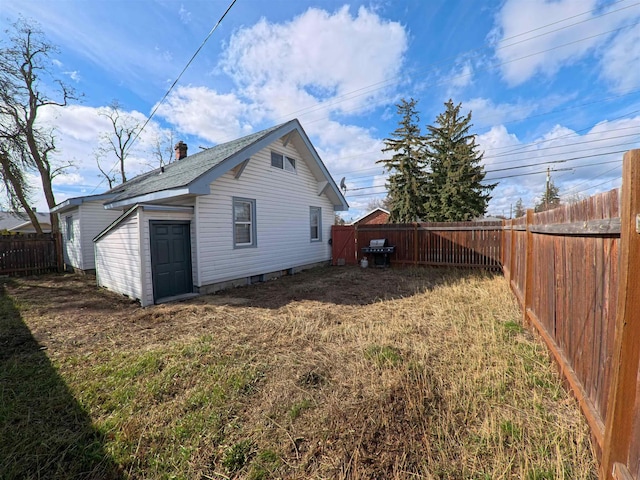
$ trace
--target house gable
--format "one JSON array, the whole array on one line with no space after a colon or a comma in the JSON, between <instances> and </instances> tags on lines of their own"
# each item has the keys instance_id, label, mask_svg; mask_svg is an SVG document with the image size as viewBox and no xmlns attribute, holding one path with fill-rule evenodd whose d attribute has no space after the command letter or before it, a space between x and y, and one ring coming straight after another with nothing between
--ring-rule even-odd
<instances>
[{"instance_id":1,"label":"house gable","mask_svg":"<svg viewBox=\"0 0 640 480\"><path fill-rule=\"evenodd\" d=\"M181 196L209 194L211 183L230 171L234 171L236 176L240 177L246 167L251 161L251 157L278 140L285 146L292 142L300 153L301 158L307 163L317 180L320 192L326 194L333 204L335 210L348 210L348 204L313 147L302 127L296 119L283 124L212 148L172 163L163 169L159 169L135 178L125 184L115 188L111 193L115 194L113 198L105 207L110 208L125 208L135 203L160 201Z\"/></svg>"}]
</instances>

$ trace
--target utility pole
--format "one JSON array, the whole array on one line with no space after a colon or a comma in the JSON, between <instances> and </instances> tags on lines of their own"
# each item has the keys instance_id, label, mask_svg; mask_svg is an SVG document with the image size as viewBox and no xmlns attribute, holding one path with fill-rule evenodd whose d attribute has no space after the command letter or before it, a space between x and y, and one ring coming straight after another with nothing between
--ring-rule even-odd
<instances>
[{"instance_id":1,"label":"utility pole","mask_svg":"<svg viewBox=\"0 0 640 480\"><path fill-rule=\"evenodd\" d=\"M545 211L548 210L548 204L550 193L550 167L548 167L547 170L546 186L545 193Z\"/></svg>"}]
</instances>

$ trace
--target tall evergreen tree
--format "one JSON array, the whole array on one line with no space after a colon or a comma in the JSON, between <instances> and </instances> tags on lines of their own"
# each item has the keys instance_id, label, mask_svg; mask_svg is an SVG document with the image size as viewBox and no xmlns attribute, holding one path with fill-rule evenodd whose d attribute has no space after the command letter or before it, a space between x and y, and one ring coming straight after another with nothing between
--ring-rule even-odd
<instances>
[{"instance_id":1,"label":"tall evergreen tree","mask_svg":"<svg viewBox=\"0 0 640 480\"><path fill-rule=\"evenodd\" d=\"M548 173L547 180L545 190L539 203L535 204L535 212L540 212L553 209L559 206L560 204L559 188L555 186L554 182L553 182Z\"/></svg>"},{"instance_id":2,"label":"tall evergreen tree","mask_svg":"<svg viewBox=\"0 0 640 480\"><path fill-rule=\"evenodd\" d=\"M376 163L382 163L386 171L390 173L387 184L390 218L390 223L407 223L417 221L423 217L424 197L423 191L425 179L424 146L424 139L419 128L419 117L416 108L417 101L412 98L407 102L404 98L397 106L397 113L401 118L398 128L392 133L390 138L384 140L385 146L382 152L393 152L392 158L380 160Z\"/></svg>"},{"instance_id":3,"label":"tall evergreen tree","mask_svg":"<svg viewBox=\"0 0 640 480\"><path fill-rule=\"evenodd\" d=\"M526 214L526 210L523 203L522 198L520 198L516 201L514 213L514 218L518 218L523 216Z\"/></svg>"},{"instance_id":4,"label":"tall evergreen tree","mask_svg":"<svg viewBox=\"0 0 640 480\"><path fill-rule=\"evenodd\" d=\"M430 221L465 221L484 215L491 197L490 193L497 184L482 184L485 177L484 167L480 163L484 154L478 152L475 135L470 133L471 123L471 111L464 117L460 116L461 104L456 105L450 100L445 103L446 110L436 118L436 124L427 126L429 132L426 136L427 146L426 158L429 170L425 190L425 218Z\"/></svg>"}]
</instances>

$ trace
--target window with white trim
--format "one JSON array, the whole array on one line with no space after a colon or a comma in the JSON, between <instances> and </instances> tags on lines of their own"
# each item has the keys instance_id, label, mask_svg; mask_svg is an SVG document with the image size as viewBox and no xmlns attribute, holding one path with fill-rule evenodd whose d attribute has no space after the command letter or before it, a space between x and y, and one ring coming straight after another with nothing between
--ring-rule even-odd
<instances>
[{"instance_id":1,"label":"window with white trim","mask_svg":"<svg viewBox=\"0 0 640 480\"><path fill-rule=\"evenodd\" d=\"M321 207L310 207L310 241L321 241L322 230L321 213Z\"/></svg>"},{"instance_id":2,"label":"window with white trim","mask_svg":"<svg viewBox=\"0 0 640 480\"><path fill-rule=\"evenodd\" d=\"M292 172L296 172L296 160L293 158L284 155L277 152L271 151L271 166L277 168L282 169L286 171Z\"/></svg>"},{"instance_id":3,"label":"window with white trim","mask_svg":"<svg viewBox=\"0 0 640 480\"><path fill-rule=\"evenodd\" d=\"M66 237L67 241L72 241L74 237L73 232L73 216L66 216L65 219L66 233Z\"/></svg>"},{"instance_id":4,"label":"window with white trim","mask_svg":"<svg viewBox=\"0 0 640 480\"><path fill-rule=\"evenodd\" d=\"M233 230L233 234L234 248L256 247L256 224L255 219L256 205L256 201L252 199L241 198L233 197L233 219L234 223Z\"/></svg>"}]
</instances>

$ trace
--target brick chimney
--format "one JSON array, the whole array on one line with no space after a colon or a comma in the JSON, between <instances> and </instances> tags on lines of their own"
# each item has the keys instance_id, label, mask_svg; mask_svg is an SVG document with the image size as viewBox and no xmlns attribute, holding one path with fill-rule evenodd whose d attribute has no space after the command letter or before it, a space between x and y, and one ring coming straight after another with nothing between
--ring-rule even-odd
<instances>
[{"instance_id":1,"label":"brick chimney","mask_svg":"<svg viewBox=\"0 0 640 480\"><path fill-rule=\"evenodd\" d=\"M187 144L182 141L180 141L174 146L175 152L175 161L180 160L186 157L187 155Z\"/></svg>"}]
</instances>

